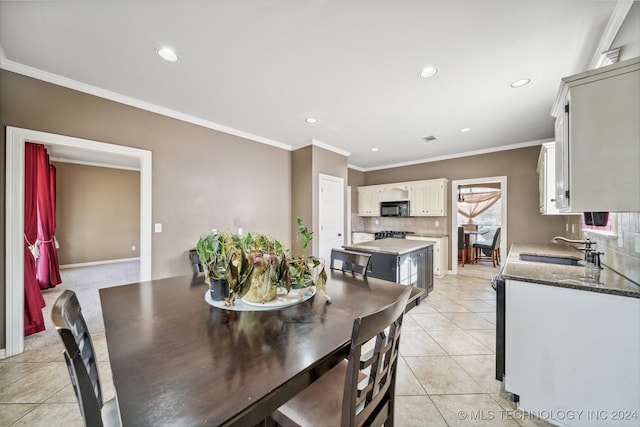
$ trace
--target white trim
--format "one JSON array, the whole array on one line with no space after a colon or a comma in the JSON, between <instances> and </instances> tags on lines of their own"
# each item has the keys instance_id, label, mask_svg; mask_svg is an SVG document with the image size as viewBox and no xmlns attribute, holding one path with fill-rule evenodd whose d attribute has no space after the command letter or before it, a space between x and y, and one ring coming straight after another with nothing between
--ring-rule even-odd
<instances>
[{"instance_id":1,"label":"white trim","mask_svg":"<svg viewBox=\"0 0 640 427\"><path fill-rule=\"evenodd\" d=\"M457 275L458 268L457 255L458 246L457 243L458 228L457 219L457 207L458 203L457 194L457 189L458 185L462 185L488 183L500 183L501 195L501 228L500 247L505 248L507 240L507 176L497 176L495 177L489 177L451 181L451 198L452 202L451 217L451 267L450 274ZM503 261L506 255L506 252L503 257Z\"/></svg>"},{"instance_id":2,"label":"white trim","mask_svg":"<svg viewBox=\"0 0 640 427\"><path fill-rule=\"evenodd\" d=\"M102 265L112 264L126 262L139 261L141 257L133 257L131 258L115 259L89 262L60 265L59 267L61 270L64 269L83 267L89 267L93 266Z\"/></svg>"},{"instance_id":3,"label":"white trim","mask_svg":"<svg viewBox=\"0 0 640 427\"><path fill-rule=\"evenodd\" d=\"M65 163L75 164L87 166L108 168L134 171L138 171L141 169L138 167L133 167L115 164L116 163L103 163L88 161L83 161L71 159L67 159L62 157L58 157L50 156L50 161Z\"/></svg>"},{"instance_id":4,"label":"white trim","mask_svg":"<svg viewBox=\"0 0 640 427\"><path fill-rule=\"evenodd\" d=\"M309 146L316 146L323 149L337 153L346 157L350 157L351 153L347 151L315 139L312 138L305 143L300 145L293 146L290 150L297 150Z\"/></svg>"},{"instance_id":5,"label":"white trim","mask_svg":"<svg viewBox=\"0 0 640 427\"><path fill-rule=\"evenodd\" d=\"M359 171L366 172L413 165L432 162L452 159L491 153L510 150L523 148L540 145L547 142L552 142L553 138L548 138L546 139L536 140L502 146L470 151L437 157L421 159L408 162L379 166L368 168L362 168L351 165L348 165L348 167Z\"/></svg>"},{"instance_id":6,"label":"white trim","mask_svg":"<svg viewBox=\"0 0 640 427\"><path fill-rule=\"evenodd\" d=\"M47 145L59 145L79 150L84 150L139 158L140 165L140 229L140 281L147 281L151 279L151 246L152 208L151 201L152 183L151 179L152 155L150 151L89 140L25 129L7 126L6 145L6 218L5 225L6 233L5 250L6 260L5 283L6 290L5 341L5 356L9 357L23 352L24 348L24 265L23 254L24 206L24 149L26 140Z\"/></svg>"},{"instance_id":7,"label":"white trim","mask_svg":"<svg viewBox=\"0 0 640 427\"><path fill-rule=\"evenodd\" d=\"M606 53L611 49L613 41L614 41L626 17L634 2L633 0L618 0L610 17L604 32L588 68L589 70L597 68L607 64L608 59Z\"/></svg>"},{"instance_id":8,"label":"white trim","mask_svg":"<svg viewBox=\"0 0 640 427\"><path fill-rule=\"evenodd\" d=\"M24 251L23 247L24 221L24 143L20 138L14 128L7 127L6 144L6 170L5 174L6 184L5 213L6 211L5 226L6 233L5 238L5 314L5 357L22 353L24 349L24 293L23 289L24 277Z\"/></svg>"}]
</instances>

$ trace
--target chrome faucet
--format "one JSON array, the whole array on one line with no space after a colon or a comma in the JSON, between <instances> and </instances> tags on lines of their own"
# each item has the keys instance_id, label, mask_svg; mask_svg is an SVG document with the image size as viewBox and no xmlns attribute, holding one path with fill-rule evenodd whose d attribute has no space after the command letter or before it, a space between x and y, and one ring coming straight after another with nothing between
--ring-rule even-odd
<instances>
[{"instance_id":1,"label":"chrome faucet","mask_svg":"<svg viewBox=\"0 0 640 427\"><path fill-rule=\"evenodd\" d=\"M558 239L569 243L583 244L586 246L583 248L578 248L578 250L584 251L584 259L587 264L595 266L597 268L601 268L600 256L604 253L596 251L591 246L598 243L593 241L588 237L584 240L576 240L568 239L564 237L560 236L555 236L551 241L556 244Z\"/></svg>"},{"instance_id":2,"label":"chrome faucet","mask_svg":"<svg viewBox=\"0 0 640 427\"><path fill-rule=\"evenodd\" d=\"M557 236L553 238L552 237L551 242L556 243L557 243L557 240L561 240L567 242L567 243L571 243L584 244L589 249L592 244L596 244L596 242L591 241L588 237L584 240L576 240L568 239L562 236Z\"/></svg>"}]
</instances>

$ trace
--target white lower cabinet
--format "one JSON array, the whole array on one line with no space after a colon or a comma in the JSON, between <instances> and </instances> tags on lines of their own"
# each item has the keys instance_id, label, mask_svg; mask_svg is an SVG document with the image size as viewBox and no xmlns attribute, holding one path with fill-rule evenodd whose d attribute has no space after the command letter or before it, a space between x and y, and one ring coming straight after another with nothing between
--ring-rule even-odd
<instances>
[{"instance_id":1,"label":"white lower cabinet","mask_svg":"<svg viewBox=\"0 0 640 427\"><path fill-rule=\"evenodd\" d=\"M442 277L446 275L448 267L448 237L431 237L406 235L406 240L415 240L431 242L433 243L433 260L434 276L438 277Z\"/></svg>"},{"instance_id":2,"label":"white lower cabinet","mask_svg":"<svg viewBox=\"0 0 640 427\"><path fill-rule=\"evenodd\" d=\"M505 314L505 369L504 390L518 395L520 409L556 418L547 420L565 426L637 426L640 421L640 299L506 279Z\"/></svg>"}]
</instances>

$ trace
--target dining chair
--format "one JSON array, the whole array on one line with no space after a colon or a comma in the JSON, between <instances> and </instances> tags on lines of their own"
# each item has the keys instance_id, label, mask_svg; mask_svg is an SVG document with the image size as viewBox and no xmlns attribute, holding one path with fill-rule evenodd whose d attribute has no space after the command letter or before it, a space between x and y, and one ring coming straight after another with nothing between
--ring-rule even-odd
<instances>
[{"instance_id":1,"label":"dining chair","mask_svg":"<svg viewBox=\"0 0 640 427\"><path fill-rule=\"evenodd\" d=\"M464 229L461 225L458 228L458 260L463 268L466 261L467 249L468 251L464 233Z\"/></svg>"},{"instance_id":2,"label":"dining chair","mask_svg":"<svg viewBox=\"0 0 640 427\"><path fill-rule=\"evenodd\" d=\"M322 376L272 414L272 419L283 427L296 426L393 426L396 376L399 344L404 312L412 288L408 286L396 301L371 314L356 318L353 325L350 348L348 359L342 362Z\"/></svg>"},{"instance_id":3,"label":"dining chair","mask_svg":"<svg viewBox=\"0 0 640 427\"><path fill-rule=\"evenodd\" d=\"M75 394L86 426L121 426L120 417L117 403L115 398L104 403L94 346L76 294L70 290L65 290L57 299L52 309L52 320L64 344L64 349L63 353Z\"/></svg>"},{"instance_id":4,"label":"dining chair","mask_svg":"<svg viewBox=\"0 0 640 427\"><path fill-rule=\"evenodd\" d=\"M371 256L370 254L351 251L335 248L333 248L331 252L330 268L333 270L349 271L353 273L358 273L366 278Z\"/></svg>"},{"instance_id":5,"label":"dining chair","mask_svg":"<svg viewBox=\"0 0 640 427\"><path fill-rule=\"evenodd\" d=\"M500 240L501 228L498 226L491 242L477 242L472 245L474 256L473 262L476 263L480 260L491 260L494 268L496 265L500 265L501 260L500 253Z\"/></svg>"},{"instance_id":6,"label":"dining chair","mask_svg":"<svg viewBox=\"0 0 640 427\"><path fill-rule=\"evenodd\" d=\"M196 249L190 249L189 252L189 258L191 262L194 275L198 275L199 273L204 271L197 252Z\"/></svg>"}]
</instances>

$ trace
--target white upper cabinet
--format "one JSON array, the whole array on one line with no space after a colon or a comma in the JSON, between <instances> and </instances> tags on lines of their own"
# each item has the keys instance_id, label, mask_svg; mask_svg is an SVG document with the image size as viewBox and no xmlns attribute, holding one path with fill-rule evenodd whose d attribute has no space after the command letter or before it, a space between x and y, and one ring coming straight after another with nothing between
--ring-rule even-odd
<instances>
[{"instance_id":1,"label":"white upper cabinet","mask_svg":"<svg viewBox=\"0 0 640 427\"><path fill-rule=\"evenodd\" d=\"M388 201L409 200L410 204L410 216L446 216L446 207L447 179L434 179L429 180L393 183L381 185L365 186L358 187L358 216L380 216L380 201Z\"/></svg>"},{"instance_id":2,"label":"white upper cabinet","mask_svg":"<svg viewBox=\"0 0 640 427\"><path fill-rule=\"evenodd\" d=\"M556 145L555 149L556 163L556 207L562 212L617 212L640 211L640 59L639 57L562 79L560 91L552 112L556 119Z\"/></svg>"},{"instance_id":3,"label":"white upper cabinet","mask_svg":"<svg viewBox=\"0 0 640 427\"><path fill-rule=\"evenodd\" d=\"M446 195L447 179L436 179L434 180L428 180L411 182L409 187L410 211L411 216L446 216Z\"/></svg>"},{"instance_id":4,"label":"white upper cabinet","mask_svg":"<svg viewBox=\"0 0 640 427\"><path fill-rule=\"evenodd\" d=\"M368 186L358 187L357 191L358 193L358 216L380 216L380 203L382 195L383 186L375 185L377 186Z\"/></svg>"},{"instance_id":5,"label":"white upper cabinet","mask_svg":"<svg viewBox=\"0 0 640 427\"><path fill-rule=\"evenodd\" d=\"M556 183L555 174L555 141L542 144L538 162L537 171L539 175L539 208L541 213L546 215L559 214L563 214L556 208L555 187Z\"/></svg>"}]
</instances>

